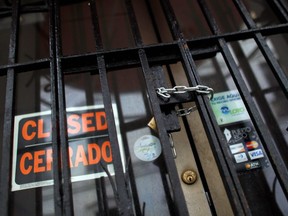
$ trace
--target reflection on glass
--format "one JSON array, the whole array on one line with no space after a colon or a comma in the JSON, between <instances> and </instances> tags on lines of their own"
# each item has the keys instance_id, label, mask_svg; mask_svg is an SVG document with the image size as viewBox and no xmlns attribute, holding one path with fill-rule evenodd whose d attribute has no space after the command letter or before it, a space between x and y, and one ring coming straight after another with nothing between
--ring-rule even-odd
<instances>
[{"instance_id":1,"label":"reflection on glass","mask_svg":"<svg viewBox=\"0 0 288 216\"><path fill-rule=\"evenodd\" d=\"M207 2L208 6L212 13L212 15L215 19L217 24L222 32L229 32L236 31L244 29L246 29L246 27L240 15L233 2L234 1L228 0L217 1L213 0L207 0Z\"/></svg>"},{"instance_id":2,"label":"reflection on glass","mask_svg":"<svg viewBox=\"0 0 288 216\"><path fill-rule=\"evenodd\" d=\"M99 18L100 26L100 30L103 44L105 49L110 49L130 47L134 45L133 38L130 28L130 25L128 21L128 16L126 10L125 5L123 1L103 0L97 2L97 11Z\"/></svg>"},{"instance_id":3,"label":"reflection on glass","mask_svg":"<svg viewBox=\"0 0 288 216\"><path fill-rule=\"evenodd\" d=\"M244 41L231 43L231 47L234 53L240 67L241 71L244 76L247 83L250 87L251 94L256 102L269 129L272 131L272 135L282 152L284 157L287 157L287 147L288 143L287 134L285 126L288 120L288 116L285 112L285 107L287 107L288 103L284 95L281 91L280 87L267 63L254 40L246 40ZM267 42L276 53L278 47L279 55L279 59L282 59L283 47L279 47L274 46L273 40Z\"/></svg>"},{"instance_id":4,"label":"reflection on glass","mask_svg":"<svg viewBox=\"0 0 288 216\"><path fill-rule=\"evenodd\" d=\"M1 49L0 56L0 65L9 63L8 62L9 50L10 33L11 23L11 18L4 18L0 19L0 45Z\"/></svg>"},{"instance_id":5,"label":"reflection on glass","mask_svg":"<svg viewBox=\"0 0 288 216\"><path fill-rule=\"evenodd\" d=\"M239 95L236 87L232 79L228 69L221 54L217 54L214 58L198 61L197 64L198 71L204 84L210 86L215 90L215 94L211 104L218 124L226 140L223 147L229 154L234 166L249 204L254 203L248 206L251 208L252 214L270 215L272 214L283 215L287 214L287 203L282 190L271 166L263 145L249 117L245 107ZM248 83L250 84L251 93L257 103L257 97L265 95L262 88L257 83L257 79L267 79L265 83L263 80L263 87L272 87L273 83L270 82L264 69L261 59L251 46L251 41L238 44L230 44L237 58L237 62ZM258 105L261 112L264 105L262 100ZM257 76L253 83L249 83L250 79ZM276 127L276 121L271 127Z\"/></svg>"},{"instance_id":6,"label":"reflection on glass","mask_svg":"<svg viewBox=\"0 0 288 216\"><path fill-rule=\"evenodd\" d=\"M96 50L95 46L95 42L94 38L92 21L91 17L90 8L87 0L77 4L73 4L67 5L61 7L61 33L62 39L63 55L70 55L90 52L94 52Z\"/></svg>"},{"instance_id":7,"label":"reflection on glass","mask_svg":"<svg viewBox=\"0 0 288 216\"><path fill-rule=\"evenodd\" d=\"M4 104L1 106L0 107L0 139L1 143L4 143L2 142L3 138L3 131L4 115L4 111L5 105L4 107L5 101L6 85L6 76L0 76L0 104ZM0 146L0 155L2 155L2 144ZM1 166L1 159L0 161L0 168Z\"/></svg>"},{"instance_id":8,"label":"reflection on glass","mask_svg":"<svg viewBox=\"0 0 288 216\"><path fill-rule=\"evenodd\" d=\"M155 132L146 125L152 117L146 91L144 80L142 76L142 71L138 69L131 69L129 70L118 71L109 74L109 85L111 89L112 97L112 101L118 105L121 135L123 142L127 160L130 161L130 165L128 169L128 173L130 176L131 189L136 196L137 193L138 197L137 200L134 200L136 207L141 209L145 207L145 215L169 215L173 214L170 192L169 191L169 183L167 179L164 162L161 154L161 145ZM126 80L128 76L130 80Z\"/></svg>"},{"instance_id":9,"label":"reflection on glass","mask_svg":"<svg viewBox=\"0 0 288 216\"><path fill-rule=\"evenodd\" d=\"M209 28L201 10L197 2L198 1L178 0L174 0L170 2L174 8L177 19L180 25L182 31L185 36L189 38L193 38L197 37L204 36L211 34Z\"/></svg>"},{"instance_id":10,"label":"reflection on glass","mask_svg":"<svg viewBox=\"0 0 288 216\"><path fill-rule=\"evenodd\" d=\"M49 58L49 29L48 31L49 23L49 18L47 13L30 13L28 14L22 14L20 17L19 45L18 60L20 62L33 61L37 59L44 58Z\"/></svg>"},{"instance_id":11,"label":"reflection on glass","mask_svg":"<svg viewBox=\"0 0 288 216\"><path fill-rule=\"evenodd\" d=\"M29 183L37 185L39 181L38 174L44 172L51 172L49 164L49 147L47 147L46 143L39 143L40 137L45 136L49 133L49 129L46 124L42 124L43 114L39 118L40 121L37 121L31 117L31 112L33 115L41 111L49 111L51 103L50 100L50 89L49 70L41 70L22 73L16 76L16 88L15 111L16 118L29 119L26 129L15 121L12 158L13 156L12 183L12 193L13 207L11 210L11 215L54 215L53 186L40 187L36 188ZM16 183L19 187L15 189ZM21 142L21 137L24 138ZM35 125L31 122L35 122Z\"/></svg>"},{"instance_id":12,"label":"reflection on glass","mask_svg":"<svg viewBox=\"0 0 288 216\"><path fill-rule=\"evenodd\" d=\"M243 2L249 11L252 18L259 28L260 27L276 24L279 24L279 21L276 16L272 9L272 7L268 4L266 0L256 0L258 1L243 0Z\"/></svg>"},{"instance_id":13,"label":"reflection on glass","mask_svg":"<svg viewBox=\"0 0 288 216\"><path fill-rule=\"evenodd\" d=\"M288 48L288 39L287 34L282 34L280 35L273 35L269 37L266 38L266 41L269 47L274 54L275 57L278 61L281 67L288 77L288 63L286 57L286 52Z\"/></svg>"}]
</instances>

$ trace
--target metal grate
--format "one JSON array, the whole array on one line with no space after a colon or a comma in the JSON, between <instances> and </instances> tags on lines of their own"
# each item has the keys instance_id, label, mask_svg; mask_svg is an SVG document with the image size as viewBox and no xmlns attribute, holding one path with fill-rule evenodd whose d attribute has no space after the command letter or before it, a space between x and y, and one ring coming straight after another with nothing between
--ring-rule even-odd
<instances>
[{"instance_id":1,"label":"metal grate","mask_svg":"<svg viewBox=\"0 0 288 216\"><path fill-rule=\"evenodd\" d=\"M74 215L69 163L64 82L63 75L90 71L99 74L105 110L109 127L109 137L111 141L117 193L116 201L119 215L140 215L142 211L137 201L133 180L133 174L128 183L122 166L107 77L107 71L113 72L119 69L141 67L144 76L152 110L158 126L161 143L169 143L165 122L162 116L163 107L167 106L170 102L180 104L193 100L196 104L200 114L232 207L236 215L251 215L251 208L229 155L221 143L224 139L215 119L208 98L198 95L193 98L184 98L166 103L162 103L157 96L154 85L155 71L155 66L181 62L186 74L187 80L191 87L202 83L196 69L195 60L202 59L221 53L243 100L286 197L288 193L288 182L287 157L285 158L279 152L279 146L273 139L256 106L245 83L233 56L228 47L229 42L247 39L254 39L266 60L286 97L288 96L288 79L265 41L266 36L286 33L288 28L288 10L283 0L266 0L281 20L281 24L258 28L247 9L241 0L232 0L248 29L226 33L222 33L219 29L215 19L204 0L197 1L213 35L194 39L185 38L169 0L160 0L162 9L164 13L174 41L170 43L161 42L158 35L159 44L147 45L143 44L138 24L131 0L125 0L130 25L133 36L135 47L107 51L103 47L96 10L97 0L90 0L91 14L96 45L96 52L63 57L62 50L60 16L59 11L62 4L68 4L76 1L64 1L50 0L46 2L35 2L20 6L20 0L13 0L11 4L8 0L1 5L0 17L12 17L9 51L9 64L0 66L0 74L7 76L3 137L2 146L0 182L0 215L9 215L11 204L11 162L15 93L15 76L19 73L46 68L50 69L52 103L52 114L54 199L55 215ZM49 34L50 58L36 60L23 63L16 63L18 49L19 21L20 13L33 13L45 11L49 13ZM163 155L172 190L173 207L176 215L188 215L188 211L180 183L171 148L163 148ZM153 22L150 0L146 0L149 11ZM213 203L211 203L211 212L216 215ZM61 156L62 161L56 160ZM156 34L158 29L154 25ZM208 187L204 180L204 186ZM131 188L127 184L131 184Z\"/></svg>"}]
</instances>

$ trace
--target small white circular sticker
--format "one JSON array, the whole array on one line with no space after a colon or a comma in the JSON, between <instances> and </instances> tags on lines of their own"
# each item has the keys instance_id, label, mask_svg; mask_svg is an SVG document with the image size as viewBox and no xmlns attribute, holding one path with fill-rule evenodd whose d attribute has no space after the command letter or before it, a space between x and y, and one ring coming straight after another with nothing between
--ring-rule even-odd
<instances>
[{"instance_id":1,"label":"small white circular sticker","mask_svg":"<svg viewBox=\"0 0 288 216\"><path fill-rule=\"evenodd\" d=\"M154 136L150 135L144 135L137 140L134 145L134 152L137 157L138 158L143 161L152 161L156 159L160 156L161 152L162 151L160 142L158 138Z\"/></svg>"}]
</instances>

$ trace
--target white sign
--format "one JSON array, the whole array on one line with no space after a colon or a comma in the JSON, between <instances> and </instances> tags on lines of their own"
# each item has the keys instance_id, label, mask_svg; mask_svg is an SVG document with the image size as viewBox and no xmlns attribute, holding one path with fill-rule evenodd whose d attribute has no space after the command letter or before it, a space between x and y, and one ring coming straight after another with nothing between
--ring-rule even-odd
<instances>
[{"instance_id":1,"label":"white sign","mask_svg":"<svg viewBox=\"0 0 288 216\"><path fill-rule=\"evenodd\" d=\"M74 182L98 178L108 175L101 166L105 166L111 175L114 175L113 161L111 147L108 132L108 127L106 119L106 114L103 106L87 106L83 107L67 108L67 130L69 146L68 148L69 156L69 165L71 173L71 181ZM51 185L53 185L53 162L51 120L51 111L42 112L15 116L15 123L13 147L12 191L20 190ZM113 105L114 114L123 168L125 167L123 146L121 140L118 120L116 106Z\"/></svg>"},{"instance_id":2,"label":"white sign","mask_svg":"<svg viewBox=\"0 0 288 216\"><path fill-rule=\"evenodd\" d=\"M243 102L238 91L236 90L230 90L232 91L228 91L214 94L213 98L210 102L217 121L218 125L222 125L241 121L250 119L250 118ZM227 135L226 138L227 140Z\"/></svg>"}]
</instances>

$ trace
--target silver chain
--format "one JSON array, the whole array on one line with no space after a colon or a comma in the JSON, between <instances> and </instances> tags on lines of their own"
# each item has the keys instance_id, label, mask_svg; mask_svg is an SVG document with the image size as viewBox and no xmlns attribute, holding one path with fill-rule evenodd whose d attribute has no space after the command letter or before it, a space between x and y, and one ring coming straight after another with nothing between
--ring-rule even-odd
<instances>
[{"instance_id":1,"label":"silver chain","mask_svg":"<svg viewBox=\"0 0 288 216\"><path fill-rule=\"evenodd\" d=\"M176 86L172 88L168 88L162 87L156 89L157 94L162 97L168 99L171 97L171 94L181 94L189 92L195 92L199 94L212 95L210 96L210 100L213 98L214 90L211 88L207 86L202 85L198 85L194 87L178 86Z\"/></svg>"},{"instance_id":2,"label":"silver chain","mask_svg":"<svg viewBox=\"0 0 288 216\"><path fill-rule=\"evenodd\" d=\"M181 109L176 110L177 116L181 117L186 116L192 113L192 112L197 110L197 107L195 106L191 106L193 107Z\"/></svg>"},{"instance_id":3,"label":"silver chain","mask_svg":"<svg viewBox=\"0 0 288 216\"><path fill-rule=\"evenodd\" d=\"M177 157L177 153L174 145L174 141L171 133L167 134L169 135L170 146L173 154L174 159L178 158Z\"/></svg>"}]
</instances>

